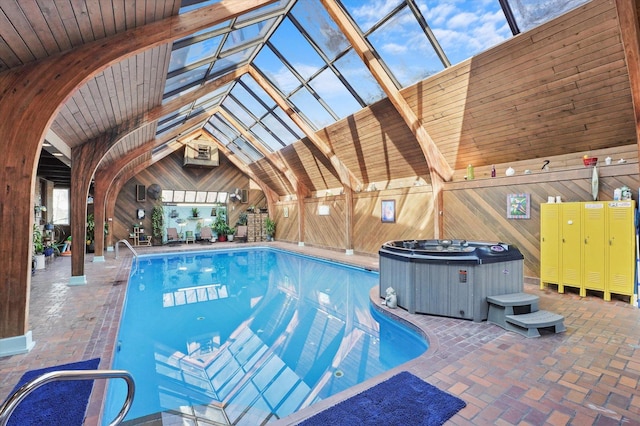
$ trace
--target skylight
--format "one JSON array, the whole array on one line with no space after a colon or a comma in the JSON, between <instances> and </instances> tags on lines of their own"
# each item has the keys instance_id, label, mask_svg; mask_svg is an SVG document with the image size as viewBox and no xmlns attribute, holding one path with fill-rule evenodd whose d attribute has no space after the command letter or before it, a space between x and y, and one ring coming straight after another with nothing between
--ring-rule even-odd
<instances>
[{"instance_id":1,"label":"skylight","mask_svg":"<svg viewBox=\"0 0 640 426\"><path fill-rule=\"evenodd\" d=\"M315 130L328 126L383 98L384 92L319 0L281 0L234 19L176 41L169 65L164 104L248 63L255 67L296 112ZM407 0L336 0L353 22L357 33L366 40L373 56L379 60L399 89L409 86L492 47L513 36L511 28L522 31L531 29L589 0L505 0L506 14L498 0L471 1ZM276 151L304 137L303 132L248 74L164 118L158 124L158 133L183 125L188 119L201 114L205 129L247 163L263 158L259 150ZM202 112L222 108L261 148L256 147L218 113L210 118ZM181 14L219 1L182 0Z\"/></svg>"}]
</instances>

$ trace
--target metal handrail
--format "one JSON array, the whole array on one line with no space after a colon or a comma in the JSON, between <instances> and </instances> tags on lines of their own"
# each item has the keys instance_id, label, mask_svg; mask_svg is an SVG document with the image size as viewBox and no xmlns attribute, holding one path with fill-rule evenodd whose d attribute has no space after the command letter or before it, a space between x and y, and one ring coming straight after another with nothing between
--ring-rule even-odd
<instances>
[{"instance_id":1,"label":"metal handrail","mask_svg":"<svg viewBox=\"0 0 640 426\"><path fill-rule=\"evenodd\" d=\"M132 376L128 371L122 370L60 370L46 373L26 383L13 393L0 408L0 426L6 426L11 415L20 402L25 398L33 391L39 387L47 383L60 380L64 381L73 380L99 379L120 378L124 379L127 383L128 388L126 398L122 408L116 417L108 426L118 425L124 418L128 412L132 404L135 391L135 384Z\"/></svg>"},{"instance_id":2,"label":"metal handrail","mask_svg":"<svg viewBox=\"0 0 640 426\"><path fill-rule=\"evenodd\" d=\"M126 239L122 239L118 241L117 240L115 247L115 257L117 260L118 256L118 243L124 243L126 247L128 247L131 251L137 260L138 254L128 241Z\"/></svg>"}]
</instances>

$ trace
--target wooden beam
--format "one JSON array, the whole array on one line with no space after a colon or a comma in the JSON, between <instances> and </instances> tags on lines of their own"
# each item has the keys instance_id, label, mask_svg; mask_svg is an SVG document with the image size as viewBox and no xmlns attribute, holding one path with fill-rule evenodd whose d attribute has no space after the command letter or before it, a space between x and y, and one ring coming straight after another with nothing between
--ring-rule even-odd
<instances>
[{"instance_id":1,"label":"wooden beam","mask_svg":"<svg viewBox=\"0 0 640 426\"><path fill-rule=\"evenodd\" d=\"M624 47L627 69L628 69L635 120L636 136L636 143L638 143L639 157L640 155L640 36L638 6L636 0L615 0L621 36Z\"/></svg>"},{"instance_id":2,"label":"wooden beam","mask_svg":"<svg viewBox=\"0 0 640 426\"><path fill-rule=\"evenodd\" d=\"M276 103L295 123L302 131L305 135L320 151L331 163L336 171L340 180L343 185L353 189L358 188L362 188L362 183L344 164L333 151L331 147L318 137L311 127L302 119L268 81L263 77L261 73L252 66L249 66L249 73Z\"/></svg>"},{"instance_id":3,"label":"wooden beam","mask_svg":"<svg viewBox=\"0 0 640 426\"><path fill-rule=\"evenodd\" d=\"M441 153L413 110L402 96L385 70L371 51L365 39L361 37L347 16L334 0L320 0L329 14L343 32L353 47L355 52L359 55L378 83L383 89L394 106L415 136L423 152L431 174L438 173L446 182L452 178L454 171Z\"/></svg>"}]
</instances>

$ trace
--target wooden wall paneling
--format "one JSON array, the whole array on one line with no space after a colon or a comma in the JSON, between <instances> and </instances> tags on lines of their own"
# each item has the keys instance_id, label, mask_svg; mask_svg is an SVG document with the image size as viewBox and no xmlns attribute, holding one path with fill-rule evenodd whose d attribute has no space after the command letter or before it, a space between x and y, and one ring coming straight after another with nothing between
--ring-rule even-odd
<instances>
[{"instance_id":1,"label":"wooden wall paneling","mask_svg":"<svg viewBox=\"0 0 640 426\"><path fill-rule=\"evenodd\" d=\"M412 133L388 99L384 99L327 128L320 132L320 136L333 146L337 154L344 159L346 165L357 174L362 181L366 183L383 181L414 176L423 176L428 182L429 178L428 166L419 144Z\"/></svg>"},{"instance_id":2,"label":"wooden wall paneling","mask_svg":"<svg viewBox=\"0 0 640 426\"><path fill-rule=\"evenodd\" d=\"M344 200L344 196L332 196L328 197L304 199L305 210L304 214L305 220L305 243L314 246L337 249L345 249L344 244L344 217L345 211ZM329 207L329 216L320 216L317 208L321 205Z\"/></svg>"},{"instance_id":3,"label":"wooden wall paneling","mask_svg":"<svg viewBox=\"0 0 640 426\"><path fill-rule=\"evenodd\" d=\"M434 238L433 193L429 186L395 190L367 192L354 195L354 210L353 239L354 251L363 253L376 254L383 243L390 240L419 239L429 239ZM396 223L381 223L381 200L395 200L396 214Z\"/></svg>"},{"instance_id":4,"label":"wooden wall paneling","mask_svg":"<svg viewBox=\"0 0 640 426\"><path fill-rule=\"evenodd\" d=\"M262 159L249 165L249 167L254 174L263 182L279 195L294 194L296 193L295 188L292 188L288 180L284 177L285 176L272 166L266 159Z\"/></svg>"},{"instance_id":5,"label":"wooden wall paneling","mask_svg":"<svg viewBox=\"0 0 640 426\"><path fill-rule=\"evenodd\" d=\"M298 204L295 200L291 202L281 202L276 205L276 209L272 217L276 222L276 232L277 240L295 243L299 241L298 232L298 223L300 219L299 215ZM288 214L285 218L285 208Z\"/></svg>"},{"instance_id":6,"label":"wooden wall paneling","mask_svg":"<svg viewBox=\"0 0 640 426\"><path fill-rule=\"evenodd\" d=\"M330 160L323 155L319 149L306 138L302 140L282 149L280 153L287 163L295 170L301 182L312 191L324 190L343 186L334 167Z\"/></svg>"},{"instance_id":7,"label":"wooden wall paneling","mask_svg":"<svg viewBox=\"0 0 640 426\"><path fill-rule=\"evenodd\" d=\"M220 155L220 165L212 170L206 169L182 168L183 151L179 150L138 173L124 185L117 198L114 219L115 225L114 236L117 240L128 237L130 231L129 229L136 221L135 214L137 208L145 208L146 214L143 225L151 230L151 211L155 202L149 198L144 202L135 202L135 185L144 185L148 187L153 184L158 184L163 189L185 189L221 191L231 192L238 188L249 188L249 178L241 172L224 156ZM240 204L229 203L229 225L234 226L243 209ZM250 200L257 195L250 190Z\"/></svg>"},{"instance_id":8,"label":"wooden wall paneling","mask_svg":"<svg viewBox=\"0 0 640 426\"><path fill-rule=\"evenodd\" d=\"M524 255L525 277L539 277L539 205L547 201L547 197L560 195L564 202L587 201L592 200L591 191L591 183L592 167L583 167L568 170L510 177L503 177L478 181L446 183L444 191L444 238L476 239L492 241L496 240L517 245ZM598 167L600 179L599 200L613 200L613 189L626 185L630 187L636 200L640 181L637 172L637 161ZM531 219L506 219L507 194L526 193L530 194L530 205Z\"/></svg>"}]
</instances>

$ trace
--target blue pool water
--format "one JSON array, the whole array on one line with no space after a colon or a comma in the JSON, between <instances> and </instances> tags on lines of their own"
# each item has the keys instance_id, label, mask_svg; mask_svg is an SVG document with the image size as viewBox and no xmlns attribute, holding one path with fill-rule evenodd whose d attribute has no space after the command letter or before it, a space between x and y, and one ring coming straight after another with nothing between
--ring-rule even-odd
<instances>
[{"instance_id":1,"label":"blue pool water","mask_svg":"<svg viewBox=\"0 0 640 426\"><path fill-rule=\"evenodd\" d=\"M369 290L378 284L378 273L266 248L256 248L174 254L161 256L141 256L132 269L118 337L118 348L114 357L113 368L128 370L133 374L136 384L134 403L126 419L132 419L163 411L171 410L218 421L222 423L255 425L269 423L417 357L427 349L427 343L415 332L391 321L371 309ZM111 380L103 417L105 425L114 418L121 407L126 391L123 381Z\"/></svg>"}]
</instances>

